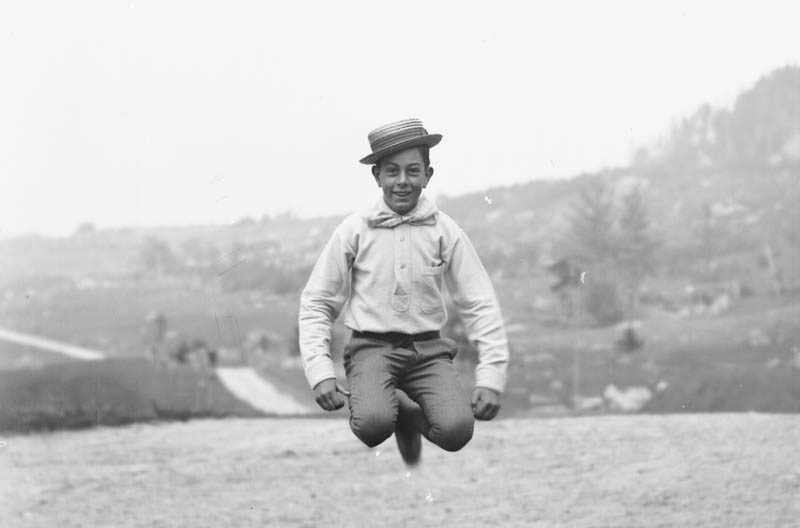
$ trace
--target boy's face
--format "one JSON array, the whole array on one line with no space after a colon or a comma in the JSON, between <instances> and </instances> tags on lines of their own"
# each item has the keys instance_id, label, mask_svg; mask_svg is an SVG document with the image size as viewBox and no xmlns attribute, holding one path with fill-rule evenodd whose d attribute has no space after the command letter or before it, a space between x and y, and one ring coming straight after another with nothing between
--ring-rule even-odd
<instances>
[{"instance_id":1,"label":"boy's face","mask_svg":"<svg viewBox=\"0 0 800 528\"><path fill-rule=\"evenodd\" d=\"M373 175L378 185L382 189L385 202L393 211L401 215L406 214L415 208L423 189L426 187L433 174L433 167L425 167L422 155L418 148L411 148L388 156L381 161L379 166L373 166Z\"/></svg>"}]
</instances>

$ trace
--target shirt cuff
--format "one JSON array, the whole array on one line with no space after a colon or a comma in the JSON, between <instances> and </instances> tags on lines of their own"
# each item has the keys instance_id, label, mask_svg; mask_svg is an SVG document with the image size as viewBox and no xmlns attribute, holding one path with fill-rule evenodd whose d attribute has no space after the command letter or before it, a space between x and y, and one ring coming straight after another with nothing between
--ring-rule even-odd
<instances>
[{"instance_id":1,"label":"shirt cuff","mask_svg":"<svg viewBox=\"0 0 800 528\"><path fill-rule=\"evenodd\" d=\"M482 387L494 390L500 394L504 393L507 377L504 371L487 365L477 365L475 372L475 387Z\"/></svg>"},{"instance_id":2,"label":"shirt cuff","mask_svg":"<svg viewBox=\"0 0 800 528\"><path fill-rule=\"evenodd\" d=\"M320 361L309 367L305 373L307 382L312 390L319 383L327 379L336 379L336 376L333 363L328 361Z\"/></svg>"}]
</instances>

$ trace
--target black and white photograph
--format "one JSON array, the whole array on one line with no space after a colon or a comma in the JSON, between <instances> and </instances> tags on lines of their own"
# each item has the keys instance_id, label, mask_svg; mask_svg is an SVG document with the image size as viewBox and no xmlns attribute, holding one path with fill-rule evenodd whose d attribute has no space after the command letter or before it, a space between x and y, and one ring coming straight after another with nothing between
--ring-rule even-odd
<instances>
[{"instance_id":1,"label":"black and white photograph","mask_svg":"<svg viewBox=\"0 0 800 528\"><path fill-rule=\"evenodd\" d=\"M130 0L12 1L0 2L0 526L4 528L287 527L796 528L800 520L800 3L789 0L486 2Z\"/></svg>"}]
</instances>

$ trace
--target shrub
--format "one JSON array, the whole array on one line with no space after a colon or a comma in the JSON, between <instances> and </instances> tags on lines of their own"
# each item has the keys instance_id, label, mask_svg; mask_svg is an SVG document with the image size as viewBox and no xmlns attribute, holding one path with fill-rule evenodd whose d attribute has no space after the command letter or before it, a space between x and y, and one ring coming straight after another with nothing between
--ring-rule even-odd
<instances>
[{"instance_id":1,"label":"shrub","mask_svg":"<svg viewBox=\"0 0 800 528\"><path fill-rule=\"evenodd\" d=\"M616 324L622 321L624 317L624 311L616 283L606 280L588 282L584 304L586 311L595 321L599 326L606 326Z\"/></svg>"}]
</instances>

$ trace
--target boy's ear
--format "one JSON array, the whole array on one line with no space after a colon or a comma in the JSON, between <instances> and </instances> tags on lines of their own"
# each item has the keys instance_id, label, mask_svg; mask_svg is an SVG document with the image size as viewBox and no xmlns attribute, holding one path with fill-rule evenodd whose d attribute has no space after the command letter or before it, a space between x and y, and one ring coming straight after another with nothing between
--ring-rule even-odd
<instances>
[{"instance_id":1,"label":"boy's ear","mask_svg":"<svg viewBox=\"0 0 800 528\"><path fill-rule=\"evenodd\" d=\"M434 170L432 166L429 166L425 171L426 179L424 185L423 183L423 188L426 188L428 184L434 173Z\"/></svg>"},{"instance_id":2,"label":"boy's ear","mask_svg":"<svg viewBox=\"0 0 800 528\"><path fill-rule=\"evenodd\" d=\"M373 165L371 169L374 178L379 188L380 186L381 188L381 184L379 176L380 172L380 169L378 165Z\"/></svg>"}]
</instances>

